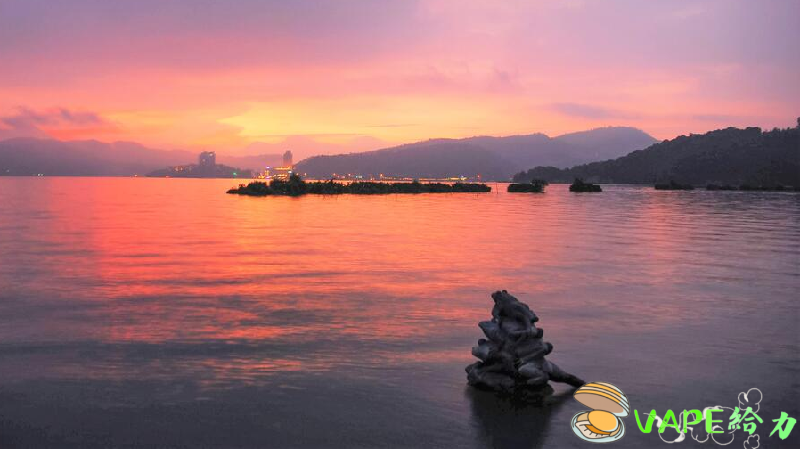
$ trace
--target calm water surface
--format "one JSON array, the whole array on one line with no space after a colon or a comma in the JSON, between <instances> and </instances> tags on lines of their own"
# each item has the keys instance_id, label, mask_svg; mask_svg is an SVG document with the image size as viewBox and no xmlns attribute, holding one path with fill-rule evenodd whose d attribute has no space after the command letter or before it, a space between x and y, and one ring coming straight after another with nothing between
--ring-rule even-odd
<instances>
[{"instance_id":1,"label":"calm water surface","mask_svg":"<svg viewBox=\"0 0 800 449\"><path fill-rule=\"evenodd\" d=\"M482 335L476 324L490 316L492 290L507 289L537 311L546 339L555 345L550 359L586 379L612 382L624 390L634 408L643 411L737 405L737 394L755 386L765 393L760 407L762 447L798 447L800 426L787 441L767 437L782 410L800 419L800 336L797 299L800 285L800 196L791 193L657 192L645 187L607 186L602 194L570 194L564 185L552 185L544 195L496 193L282 198L253 198L225 195L231 180L60 178L0 178L0 447L432 447L463 448L587 447L569 429L569 419L584 408L562 387L548 405L520 407L466 388L463 367L473 361L469 349ZM614 447L667 447L654 435L643 435L629 416L627 436ZM704 447L690 439L677 447Z\"/></svg>"}]
</instances>

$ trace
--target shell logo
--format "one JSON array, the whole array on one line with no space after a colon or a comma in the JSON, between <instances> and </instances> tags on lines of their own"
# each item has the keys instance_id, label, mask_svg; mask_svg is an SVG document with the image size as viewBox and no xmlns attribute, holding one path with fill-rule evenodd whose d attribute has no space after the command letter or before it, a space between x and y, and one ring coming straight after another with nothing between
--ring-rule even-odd
<instances>
[{"instance_id":1,"label":"shell logo","mask_svg":"<svg viewBox=\"0 0 800 449\"><path fill-rule=\"evenodd\" d=\"M574 398L582 404L593 409L580 412L571 419L571 426L575 434L583 440L596 443L606 443L621 439L625 433L625 427L621 418L627 416L630 411L630 405L626 395L617 387L607 382L591 382L585 384L574 392Z\"/></svg>"}]
</instances>

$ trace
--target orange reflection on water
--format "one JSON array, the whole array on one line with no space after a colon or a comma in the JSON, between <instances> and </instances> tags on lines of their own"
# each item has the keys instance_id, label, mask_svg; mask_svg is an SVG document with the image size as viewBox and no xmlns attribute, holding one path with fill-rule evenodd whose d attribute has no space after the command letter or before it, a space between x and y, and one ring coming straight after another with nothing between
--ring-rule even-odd
<instances>
[{"instance_id":1,"label":"orange reflection on water","mask_svg":"<svg viewBox=\"0 0 800 449\"><path fill-rule=\"evenodd\" d=\"M770 250L782 238L756 239L771 224L749 220L756 212L738 203L712 201L701 192L669 194L638 188L609 188L601 195L570 194L563 185L549 186L545 195L507 194L501 184L494 193L367 196L307 196L300 198L248 198L224 194L235 180L149 179L25 178L1 181L2 284L9 286L0 335L3 341L37 345L95 344L99 359L86 365L63 364L55 371L79 375L91 365L91 376L134 376L145 371L164 375L203 372L207 381L250 379L276 371L325 370L354 365L368 367L402 363L470 361L469 347L481 336L476 323L489 318L492 290L505 288L529 303L540 316L548 338L568 346L606 331L610 320L618 332L646 332L718 311L725 292L708 286L724 278L752 279L743 266L724 262ZM769 273L792 272L792 254L770 259ZM793 212L778 197L770 214L777 222ZM780 287L788 281L759 272L760 280ZM796 235L773 226L771 232L792 242ZM723 212L730 206L744 208L734 217ZM723 223L731 232L718 231Z\"/></svg>"}]
</instances>

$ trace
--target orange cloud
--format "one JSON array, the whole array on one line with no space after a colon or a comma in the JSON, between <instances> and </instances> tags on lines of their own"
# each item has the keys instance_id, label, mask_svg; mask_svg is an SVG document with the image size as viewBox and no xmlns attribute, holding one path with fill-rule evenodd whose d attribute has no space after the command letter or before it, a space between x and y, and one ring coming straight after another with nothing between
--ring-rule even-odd
<instances>
[{"instance_id":1,"label":"orange cloud","mask_svg":"<svg viewBox=\"0 0 800 449\"><path fill-rule=\"evenodd\" d=\"M256 142L281 143L289 136L307 136L304 149L367 149L365 142L393 144L436 137L460 137L478 134L560 133L607 125L637 126L661 139L727 125L789 126L794 123L800 98L800 61L789 56L800 53L800 31L792 19L800 14L800 4L790 0L774 0L769 8L743 0L708 0L701 9L686 1L665 2L509 1L500 3L482 0L310 2L254 1L243 0L221 3L127 1L76 0L70 4L8 0L0 17L0 114L12 123L0 122L0 137L18 135L139 141L157 147L239 151ZM92 112L105 122L78 124L62 117L58 123L15 122L19 104L51 116L59 107ZM713 23L698 19L713 15Z\"/></svg>"}]
</instances>

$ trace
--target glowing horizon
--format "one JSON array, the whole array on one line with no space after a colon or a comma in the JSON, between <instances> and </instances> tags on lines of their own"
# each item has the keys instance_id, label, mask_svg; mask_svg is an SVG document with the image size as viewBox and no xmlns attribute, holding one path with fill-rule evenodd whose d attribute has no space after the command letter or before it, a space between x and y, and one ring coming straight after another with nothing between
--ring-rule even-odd
<instances>
[{"instance_id":1,"label":"glowing horizon","mask_svg":"<svg viewBox=\"0 0 800 449\"><path fill-rule=\"evenodd\" d=\"M134 2L10 0L0 5L0 139L23 136L139 142L159 149L211 149L224 152L257 151L260 145L279 144L290 146L300 158L316 153L366 150L431 138L542 133L553 135L606 126L635 126L659 139L730 126L794 127L800 98L800 40L800 30L793 24L800 13L800 3L788 0L646 2L622 0L602 4L578 0L509 1L500 3L483 0L292 2L242 0L225 4L147 0Z\"/></svg>"}]
</instances>

